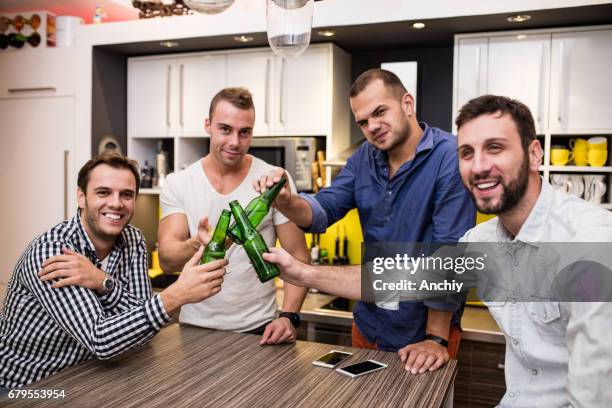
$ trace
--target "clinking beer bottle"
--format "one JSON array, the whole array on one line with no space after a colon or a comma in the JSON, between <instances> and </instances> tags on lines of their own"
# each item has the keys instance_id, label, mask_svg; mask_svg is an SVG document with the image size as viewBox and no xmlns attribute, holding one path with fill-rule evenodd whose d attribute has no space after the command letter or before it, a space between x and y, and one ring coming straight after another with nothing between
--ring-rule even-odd
<instances>
[{"instance_id":1,"label":"clinking beer bottle","mask_svg":"<svg viewBox=\"0 0 612 408\"><path fill-rule=\"evenodd\" d=\"M238 201L231 201L230 207L243 240L242 244L259 278L262 283L281 275L276 265L269 263L263 259L262 254L269 251L268 247L260 233L252 226L245 212Z\"/></svg>"},{"instance_id":2,"label":"clinking beer bottle","mask_svg":"<svg viewBox=\"0 0 612 408\"><path fill-rule=\"evenodd\" d=\"M284 173L279 182L274 185L259 196L250 201L244 210L253 228L257 228L263 219L268 213L272 203L282 189L287 180ZM243 237L235 221L227 232L227 237L236 243L241 244L243 243Z\"/></svg>"},{"instance_id":3,"label":"clinking beer bottle","mask_svg":"<svg viewBox=\"0 0 612 408\"><path fill-rule=\"evenodd\" d=\"M230 211L224 209L218 221L212 237L210 241L206 247L201 260L201 264L203 264L224 258L226 253L225 242L225 238L230 219Z\"/></svg>"}]
</instances>

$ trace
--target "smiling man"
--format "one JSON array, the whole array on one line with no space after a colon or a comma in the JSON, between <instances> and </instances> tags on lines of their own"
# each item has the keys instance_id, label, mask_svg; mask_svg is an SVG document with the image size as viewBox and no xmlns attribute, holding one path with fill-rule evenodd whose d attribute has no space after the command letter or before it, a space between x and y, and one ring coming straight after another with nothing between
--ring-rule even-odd
<instances>
[{"instance_id":1,"label":"smiling man","mask_svg":"<svg viewBox=\"0 0 612 408\"><path fill-rule=\"evenodd\" d=\"M0 394L7 389L24 386L48 376L64 368L92 358L107 359L147 342L170 320L169 315L186 303L196 302L217 294L221 289L226 261L218 261L205 265L197 265L204 247L187 263L179 279L160 294L153 296L148 274L146 247L142 234L129 224L133 214L139 181L138 167L135 162L116 154L96 156L86 163L79 172L77 193L79 210L76 216L57 225L31 242L18 261L10 281L3 310L0 314Z\"/></svg>"},{"instance_id":2,"label":"smiling man","mask_svg":"<svg viewBox=\"0 0 612 408\"><path fill-rule=\"evenodd\" d=\"M257 195L251 186L251 180L257 175L270 171L273 167L261 160L248 154L253 135L255 111L251 93L243 88L225 88L212 98L209 110L209 116L204 122L205 131L209 134L210 148L208 154L185 169L170 175L162 188L160 199L162 214L158 235L161 267L166 271L179 270L201 245L210 239L207 229L209 220L216 223L222 210L228 208L231 201L238 200L244 206ZM260 344L275 344L295 341L301 306L306 293L306 289L287 284L284 288L283 311L278 317L274 281L260 283L244 249L236 244L227 249L228 271L223 292L214 298L182 308L179 319L183 323L209 328L261 334ZM310 261L303 232L278 211L273 208L262 221L258 229L269 247L274 247L277 236L282 246L303 261Z\"/></svg>"}]
</instances>

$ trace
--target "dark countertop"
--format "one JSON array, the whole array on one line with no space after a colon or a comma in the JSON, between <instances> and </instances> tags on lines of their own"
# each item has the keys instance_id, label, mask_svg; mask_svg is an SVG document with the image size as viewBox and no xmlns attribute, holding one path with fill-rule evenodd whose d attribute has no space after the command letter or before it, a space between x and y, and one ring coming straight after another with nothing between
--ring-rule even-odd
<instances>
[{"instance_id":1,"label":"dark countertop","mask_svg":"<svg viewBox=\"0 0 612 408\"><path fill-rule=\"evenodd\" d=\"M0 402L3 407L142 407L284 407L307 406L330 407L442 407L450 395L449 390L457 372L457 362L453 360L435 372L413 375L406 371L395 353L336 346L303 341L279 346L258 346L259 336L246 334L211 330L175 324L165 328L146 345L107 361L92 360L64 370L27 388L27 390L64 390L66 395L64 399L24 399ZM374 359L389 365L385 369L353 380L330 369L312 366L312 362L332 349L351 351L355 354L340 365L347 365L367 359Z\"/></svg>"},{"instance_id":2,"label":"dark countertop","mask_svg":"<svg viewBox=\"0 0 612 408\"><path fill-rule=\"evenodd\" d=\"M461 339L496 343L501 344L505 344L505 340L501 331L486 307L480 306L468 306L465 307L461 323L463 331ZM337 298L336 296L318 293L309 293L305 300L300 314L303 321L317 323L321 323L345 326L351 326L353 320L351 312L336 311L319 309L326 304ZM277 304L282 305L283 289L277 289Z\"/></svg>"}]
</instances>

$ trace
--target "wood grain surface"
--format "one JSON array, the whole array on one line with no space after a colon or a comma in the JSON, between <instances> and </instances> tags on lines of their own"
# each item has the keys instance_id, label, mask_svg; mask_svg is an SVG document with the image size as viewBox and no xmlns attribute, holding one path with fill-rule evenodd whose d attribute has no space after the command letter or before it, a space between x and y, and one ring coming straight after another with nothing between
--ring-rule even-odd
<instances>
[{"instance_id":1,"label":"wood grain surface","mask_svg":"<svg viewBox=\"0 0 612 408\"><path fill-rule=\"evenodd\" d=\"M457 372L457 362L453 360L437 372L413 375L404 370L396 353L360 349L299 341L294 344L259 347L259 336L211 330L173 324L160 332L149 344L108 361L93 360L70 368L32 385L29 389L46 389L65 390L66 397L58 400L3 400L1 405L8 407L132 407L163 408L186 407L412 407L441 407ZM351 351L355 354L343 362L342 366L372 358L390 365L386 369L354 379L347 377L329 369L313 366L311 362L332 349Z\"/></svg>"}]
</instances>

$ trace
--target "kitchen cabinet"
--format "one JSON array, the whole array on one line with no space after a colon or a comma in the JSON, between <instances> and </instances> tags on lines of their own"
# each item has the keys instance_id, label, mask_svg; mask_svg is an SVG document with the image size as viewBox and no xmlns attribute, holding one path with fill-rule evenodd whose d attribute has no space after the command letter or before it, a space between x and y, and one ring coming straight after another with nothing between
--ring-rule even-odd
<instances>
[{"instance_id":1,"label":"kitchen cabinet","mask_svg":"<svg viewBox=\"0 0 612 408\"><path fill-rule=\"evenodd\" d=\"M75 112L74 79L76 75L76 54L74 48L20 50L0 59L0 95L0 123L2 124L0 158L2 165L2 174L0 178L0 189L7 197L0 201L0 211L3 215L3 232L0 236L0 301L19 257L29 242L65 218L74 214L75 202L76 173L73 161L76 116Z\"/></svg>"},{"instance_id":2,"label":"kitchen cabinet","mask_svg":"<svg viewBox=\"0 0 612 408\"><path fill-rule=\"evenodd\" d=\"M470 100L482 94L486 93L486 80L487 62L488 38L484 37L477 37L475 38L462 38L456 40L455 51L454 95L453 102L454 107L461 107ZM457 112L456 108L452 111Z\"/></svg>"},{"instance_id":3,"label":"kitchen cabinet","mask_svg":"<svg viewBox=\"0 0 612 408\"><path fill-rule=\"evenodd\" d=\"M224 86L226 73L226 57L222 55L205 55L182 58L134 58L129 61L128 88L128 131L131 137L149 137L202 136L204 132L204 120L208 115L210 101L216 92Z\"/></svg>"},{"instance_id":4,"label":"kitchen cabinet","mask_svg":"<svg viewBox=\"0 0 612 408\"><path fill-rule=\"evenodd\" d=\"M312 44L299 58L284 58L275 56L269 49L244 52L228 55L228 65L227 86L246 86L253 94L256 111L255 136L276 136L333 135L341 141L343 134L348 134L350 115L348 111L348 103L350 60L347 54L335 46L328 44Z\"/></svg>"},{"instance_id":5,"label":"kitchen cabinet","mask_svg":"<svg viewBox=\"0 0 612 408\"><path fill-rule=\"evenodd\" d=\"M612 83L609 79L612 62L612 29L589 31L554 33L552 37L552 54L550 120L550 127L553 132L562 132L584 130L612 130Z\"/></svg>"},{"instance_id":6,"label":"kitchen cabinet","mask_svg":"<svg viewBox=\"0 0 612 408\"><path fill-rule=\"evenodd\" d=\"M541 133L546 129L547 109L547 99L549 78L550 44L551 35L547 34L517 35L494 37L489 39L487 55L486 84L487 93L498 95L511 95L528 106L533 114L537 132ZM516 63L519 58L520 63Z\"/></svg>"},{"instance_id":7,"label":"kitchen cabinet","mask_svg":"<svg viewBox=\"0 0 612 408\"><path fill-rule=\"evenodd\" d=\"M453 122L459 110L469 99L484 94L504 95L521 101L529 107L533 115L538 136L544 148L544 161L540 169L545 180L549 180L554 173L566 173L602 175L606 178L607 192L599 206L612 210L612 166L593 167L589 166L552 166L550 160L551 146L556 145L570 147L571 139L578 137L603 136L608 138L608 146L612 146L612 102L609 97L612 93L612 82L606 80L612 60L612 26L598 26L467 34L455 36L454 88L453 93Z\"/></svg>"},{"instance_id":8,"label":"kitchen cabinet","mask_svg":"<svg viewBox=\"0 0 612 408\"><path fill-rule=\"evenodd\" d=\"M253 96L253 100L255 107L255 118L254 135L269 135L274 128L272 121L272 112L274 102L272 93L273 91L273 71L275 68L276 59L271 50L257 50L249 52L247 51L228 55L227 74L227 81L226 86L231 87L243 87L249 89Z\"/></svg>"},{"instance_id":9,"label":"kitchen cabinet","mask_svg":"<svg viewBox=\"0 0 612 408\"><path fill-rule=\"evenodd\" d=\"M202 136L204 132L204 120L208 115L210 102L215 94L226 84L226 55L205 55L178 59L177 63L179 78L178 88L179 92L179 124L181 128L181 136Z\"/></svg>"},{"instance_id":10,"label":"kitchen cabinet","mask_svg":"<svg viewBox=\"0 0 612 408\"><path fill-rule=\"evenodd\" d=\"M492 407L498 405L506 390L504 373L505 345L501 344L462 340L457 358L459 370L455 379L454 398L454 407L461 408L479 408Z\"/></svg>"}]
</instances>

